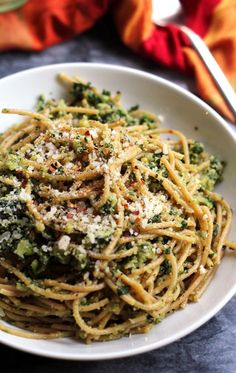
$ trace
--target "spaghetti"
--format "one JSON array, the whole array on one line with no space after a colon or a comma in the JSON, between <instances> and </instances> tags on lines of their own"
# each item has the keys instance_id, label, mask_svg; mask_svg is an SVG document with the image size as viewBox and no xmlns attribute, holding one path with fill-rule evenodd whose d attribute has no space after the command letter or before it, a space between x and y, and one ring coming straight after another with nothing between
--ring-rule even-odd
<instances>
[{"instance_id":1,"label":"spaghetti","mask_svg":"<svg viewBox=\"0 0 236 373\"><path fill-rule=\"evenodd\" d=\"M235 244L227 240L232 214L228 203L219 195L213 192L214 185L221 180L224 166L218 159L208 154L201 143L190 140L177 130L160 128L158 116L139 110L138 106L125 110L120 103L120 92L113 96L106 90L100 92L89 83L61 74L60 78L69 93L65 100L46 100L40 95L35 113L16 109L3 109L4 113L18 114L28 117L23 122L8 129L0 138L0 314L3 321L0 325L0 330L27 338L56 338L68 336L79 338L88 342L115 339L131 333L144 333L171 312L199 299L212 277L221 260L225 246L236 249Z\"/></svg>"}]
</instances>

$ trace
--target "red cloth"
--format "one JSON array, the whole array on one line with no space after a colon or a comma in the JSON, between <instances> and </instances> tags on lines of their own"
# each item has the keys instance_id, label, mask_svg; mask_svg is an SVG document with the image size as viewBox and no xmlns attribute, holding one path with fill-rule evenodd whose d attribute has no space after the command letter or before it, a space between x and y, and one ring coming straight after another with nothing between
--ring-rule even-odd
<instances>
[{"instance_id":1,"label":"red cloth","mask_svg":"<svg viewBox=\"0 0 236 373\"><path fill-rule=\"evenodd\" d=\"M152 0L42 0L38 1L29 0L25 5L14 11L0 14L0 50L16 49L33 50L39 51L49 46L71 38L93 26L96 21L109 10L112 12L114 21L123 42L137 52L165 66L194 74L199 94L222 114L231 121L235 121L224 102L224 101L206 69L194 50L190 46L187 39L176 26L170 25L163 27L156 26L151 22L152 8ZM236 0L181 0L182 6L185 17L185 24L194 30L204 39L230 81L236 88Z\"/></svg>"}]
</instances>

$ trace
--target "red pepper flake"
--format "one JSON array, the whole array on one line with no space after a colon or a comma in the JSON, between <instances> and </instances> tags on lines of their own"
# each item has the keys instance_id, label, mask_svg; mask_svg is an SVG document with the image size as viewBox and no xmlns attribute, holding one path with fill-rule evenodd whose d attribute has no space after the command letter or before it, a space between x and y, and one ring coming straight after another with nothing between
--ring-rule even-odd
<instances>
[{"instance_id":1,"label":"red pepper flake","mask_svg":"<svg viewBox=\"0 0 236 373\"><path fill-rule=\"evenodd\" d=\"M130 208L129 207L129 206L126 202L124 205L125 210L126 209Z\"/></svg>"},{"instance_id":2,"label":"red pepper flake","mask_svg":"<svg viewBox=\"0 0 236 373\"><path fill-rule=\"evenodd\" d=\"M145 184L145 183L144 179L141 179L141 183L144 184Z\"/></svg>"},{"instance_id":3,"label":"red pepper flake","mask_svg":"<svg viewBox=\"0 0 236 373\"><path fill-rule=\"evenodd\" d=\"M27 183L27 179L23 179L21 183L21 185L24 189L26 187Z\"/></svg>"},{"instance_id":4,"label":"red pepper flake","mask_svg":"<svg viewBox=\"0 0 236 373\"><path fill-rule=\"evenodd\" d=\"M85 133L86 136L90 136L90 131L88 129Z\"/></svg>"},{"instance_id":5,"label":"red pepper flake","mask_svg":"<svg viewBox=\"0 0 236 373\"><path fill-rule=\"evenodd\" d=\"M135 223L139 223L141 220L138 216L135 220Z\"/></svg>"},{"instance_id":6,"label":"red pepper flake","mask_svg":"<svg viewBox=\"0 0 236 373\"><path fill-rule=\"evenodd\" d=\"M135 215L139 215L139 210L136 210L132 213Z\"/></svg>"},{"instance_id":7,"label":"red pepper flake","mask_svg":"<svg viewBox=\"0 0 236 373\"><path fill-rule=\"evenodd\" d=\"M66 216L69 220L70 219L73 217L73 213L69 212L69 214L68 212Z\"/></svg>"}]
</instances>

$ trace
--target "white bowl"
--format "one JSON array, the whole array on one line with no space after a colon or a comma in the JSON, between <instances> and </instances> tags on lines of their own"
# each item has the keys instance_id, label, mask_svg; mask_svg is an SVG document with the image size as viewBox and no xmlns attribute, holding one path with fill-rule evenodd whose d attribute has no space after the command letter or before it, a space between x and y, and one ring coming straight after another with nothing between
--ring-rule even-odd
<instances>
[{"instance_id":1,"label":"white bowl","mask_svg":"<svg viewBox=\"0 0 236 373\"><path fill-rule=\"evenodd\" d=\"M113 91L119 90L123 93L122 98L123 104L128 107L137 103L141 104L142 108L164 116L163 126L179 129L189 136L204 142L208 150L228 162L225 174L225 180L217 189L228 200L232 207L236 208L236 168L234 162L236 150L236 137L234 132L216 112L192 94L165 80L150 74L132 69L102 64L72 63L54 65L37 68L18 73L0 80L0 110L4 107L13 107L29 109L33 109L37 96L42 93L48 96L58 98L63 94L63 90L56 77L59 72L64 72L70 75L79 75L84 79L92 82L95 86ZM123 338L119 340L88 345L71 339L64 339L48 341L26 339L0 332L0 342L18 349L47 357L60 358L71 360L94 360L124 357L152 350L168 344L188 334L203 324L218 312L234 294L236 289L236 254L227 252L217 273L207 290L198 303L188 305L185 309L174 313L152 329L148 334ZM16 116L4 115L0 114L1 131L20 118ZM231 231L230 238L236 240L236 216L234 216Z\"/></svg>"}]
</instances>

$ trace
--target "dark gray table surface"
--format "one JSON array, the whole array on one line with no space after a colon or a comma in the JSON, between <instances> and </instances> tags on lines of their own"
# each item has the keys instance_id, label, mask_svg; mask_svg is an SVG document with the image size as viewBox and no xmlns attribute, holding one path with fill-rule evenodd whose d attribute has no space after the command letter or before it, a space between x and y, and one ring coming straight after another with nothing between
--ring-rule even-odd
<instances>
[{"instance_id":1,"label":"dark gray table surface","mask_svg":"<svg viewBox=\"0 0 236 373\"><path fill-rule=\"evenodd\" d=\"M0 345L0 373L20 372L25 373L31 372L38 373L72 373L76 372L107 373L130 371L134 373L157 372L186 372L190 373L197 372L231 373L236 372L236 299L235 296L219 313L203 326L183 339L157 350L134 357L110 361L94 362L72 362L52 360L23 353ZM125 47L120 41L109 20L105 19L97 24L93 29L70 41L52 47L40 53L30 53L15 51L0 53L0 78L21 70L49 64L67 62L103 62L138 68L156 74L172 81L194 92L194 84L192 79L184 77L179 73L163 69L154 63L136 55Z\"/></svg>"}]
</instances>

